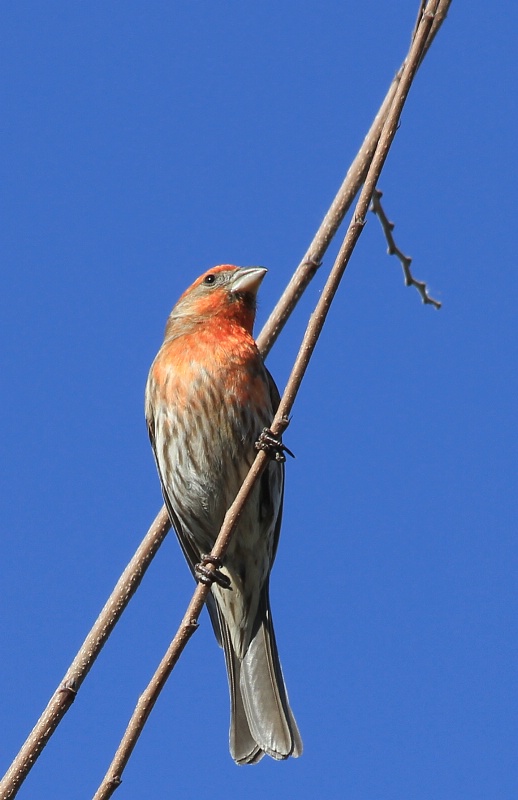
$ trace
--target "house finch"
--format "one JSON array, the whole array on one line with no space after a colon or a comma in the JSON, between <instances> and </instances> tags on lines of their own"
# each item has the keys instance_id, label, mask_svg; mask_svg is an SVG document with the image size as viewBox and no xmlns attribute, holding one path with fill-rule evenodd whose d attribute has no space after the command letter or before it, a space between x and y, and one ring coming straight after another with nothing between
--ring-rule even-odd
<instances>
[{"instance_id":1,"label":"house finch","mask_svg":"<svg viewBox=\"0 0 518 800\"><path fill-rule=\"evenodd\" d=\"M146 388L146 419L168 513L192 573L200 575L197 566L212 549L226 513L257 455L256 444L262 430L270 424L279 402L279 392L260 355L252 335L257 291L267 270L223 265L206 272L182 295L169 316L163 344L152 365ZM220 580L213 584L206 602L217 639L224 648L231 702L230 752L237 764L256 763L265 753L277 760L302 754L302 743L288 700L277 651L269 600L269 577L276 552L281 522L285 465L272 458L253 489L219 569Z\"/></svg>"}]
</instances>

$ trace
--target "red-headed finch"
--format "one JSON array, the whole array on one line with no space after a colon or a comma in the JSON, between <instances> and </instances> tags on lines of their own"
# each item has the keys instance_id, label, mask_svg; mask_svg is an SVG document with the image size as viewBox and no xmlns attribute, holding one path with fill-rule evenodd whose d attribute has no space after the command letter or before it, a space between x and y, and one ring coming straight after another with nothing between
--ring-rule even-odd
<instances>
[{"instance_id":1,"label":"red-headed finch","mask_svg":"<svg viewBox=\"0 0 518 800\"><path fill-rule=\"evenodd\" d=\"M151 367L146 388L146 417L166 507L191 571L196 575L196 565L211 551L225 515L257 454L255 444L264 428L270 425L279 402L279 393L259 353L252 335L258 289L267 270L220 265L199 277L178 300L167 321L164 341ZM255 763L266 753L277 760L302 754L301 738L288 701L276 645L269 600L269 578L279 538L283 501L284 465L272 458L251 493L219 571L230 583L229 589L215 582L206 601L218 642L224 647L231 701L230 752L238 764Z\"/></svg>"}]
</instances>

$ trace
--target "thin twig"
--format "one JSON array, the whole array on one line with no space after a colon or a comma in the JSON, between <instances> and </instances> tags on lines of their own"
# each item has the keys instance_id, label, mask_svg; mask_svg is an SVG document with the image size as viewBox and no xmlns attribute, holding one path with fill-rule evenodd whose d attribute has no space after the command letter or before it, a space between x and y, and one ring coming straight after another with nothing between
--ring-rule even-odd
<instances>
[{"instance_id":1,"label":"thin twig","mask_svg":"<svg viewBox=\"0 0 518 800\"><path fill-rule=\"evenodd\" d=\"M406 286L415 286L421 296L423 303L432 305L437 309L441 309L442 303L436 300L429 295L426 283L418 280L413 277L410 267L412 262L412 258L404 254L396 244L394 239L393 232L395 225L388 218L381 203L382 192L376 188L373 193L371 205L371 210L378 218L382 227L387 242L389 255L395 255L399 260L402 266Z\"/></svg>"},{"instance_id":2,"label":"thin twig","mask_svg":"<svg viewBox=\"0 0 518 800\"><path fill-rule=\"evenodd\" d=\"M123 573L96 622L59 686L10 767L0 783L0 800L10 800L14 797L54 731L70 706L77 692L100 652L108 636L127 605L171 526L166 510L163 506L134 556ZM266 357L303 292L315 273L331 241L365 178L402 73L402 67L395 77L368 133L315 237L257 340L262 356ZM451 0L441 0L427 41L426 51L445 17Z\"/></svg>"},{"instance_id":3,"label":"thin twig","mask_svg":"<svg viewBox=\"0 0 518 800\"><path fill-rule=\"evenodd\" d=\"M427 35L433 20L433 13L429 11L424 14L408 56L404 70L363 187L352 219L337 257L315 309L311 317L271 428L273 434L281 434L287 426L289 415L320 334L332 302L358 239L363 229L370 200L396 132L400 115L418 66ZM199 584L179 630L146 690L140 698L113 760L93 800L108 800L121 782L121 775L152 708L159 694L188 640L196 628L198 617L209 589L207 585ZM266 466L268 456L263 452L259 452L236 498L228 511L211 554L212 559L220 559L224 555L240 515L256 481ZM434 7L437 3L431 0L429 7Z\"/></svg>"}]
</instances>

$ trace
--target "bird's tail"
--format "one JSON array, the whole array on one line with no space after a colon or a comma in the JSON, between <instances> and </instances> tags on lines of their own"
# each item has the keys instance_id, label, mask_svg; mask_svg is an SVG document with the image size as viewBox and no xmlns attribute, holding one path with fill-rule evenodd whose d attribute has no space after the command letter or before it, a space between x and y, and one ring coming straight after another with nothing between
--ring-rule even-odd
<instances>
[{"instance_id":1,"label":"bird's tail","mask_svg":"<svg viewBox=\"0 0 518 800\"><path fill-rule=\"evenodd\" d=\"M302 752L302 743L298 728L289 704L280 664L266 588L263 592L250 644L242 661L237 657L232 646L227 626L220 614L220 624L228 674L231 704L230 747L231 755L238 764L257 763L265 753L278 760L299 756Z\"/></svg>"}]
</instances>

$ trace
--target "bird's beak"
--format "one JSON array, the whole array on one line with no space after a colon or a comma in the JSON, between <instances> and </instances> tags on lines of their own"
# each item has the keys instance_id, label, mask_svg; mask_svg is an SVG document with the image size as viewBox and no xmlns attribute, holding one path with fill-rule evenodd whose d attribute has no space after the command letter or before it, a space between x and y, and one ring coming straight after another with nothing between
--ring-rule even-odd
<instances>
[{"instance_id":1,"label":"bird's beak","mask_svg":"<svg viewBox=\"0 0 518 800\"><path fill-rule=\"evenodd\" d=\"M256 295L260 285L268 269L261 267L252 267L241 269L238 271L233 279L230 289L231 293L239 293L244 292Z\"/></svg>"}]
</instances>

